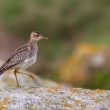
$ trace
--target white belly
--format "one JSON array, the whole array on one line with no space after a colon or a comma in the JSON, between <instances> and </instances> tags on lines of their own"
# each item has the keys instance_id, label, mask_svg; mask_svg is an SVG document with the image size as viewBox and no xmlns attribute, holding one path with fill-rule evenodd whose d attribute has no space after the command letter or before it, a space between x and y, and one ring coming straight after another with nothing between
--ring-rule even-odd
<instances>
[{"instance_id":1,"label":"white belly","mask_svg":"<svg viewBox=\"0 0 110 110\"><path fill-rule=\"evenodd\" d=\"M35 63L37 59L37 56L35 54L32 58L28 58L25 60L24 61L22 64L20 64L23 69L25 69L29 67Z\"/></svg>"}]
</instances>

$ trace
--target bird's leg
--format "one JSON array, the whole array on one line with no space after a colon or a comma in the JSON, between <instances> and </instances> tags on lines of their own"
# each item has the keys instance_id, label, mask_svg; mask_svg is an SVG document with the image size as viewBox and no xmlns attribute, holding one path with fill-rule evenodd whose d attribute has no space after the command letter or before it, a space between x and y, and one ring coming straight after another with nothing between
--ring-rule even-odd
<instances>
[{"instance_id":1,"label":"bird's leg","mask_svg":"<svg viewBox=\"0 0 110 110\"><path fill-rule=\"evenodd\" d=\"M29 79L30 77L33 81L34 82L38 80L36 77L30 74L25 73L17 71L19 72L17 73L23 74L29 76Z\"/></svg>"},{"instance_id":2,"label":"bird's leg","mask_svg":"<svg viewBox=\"0 0 110 110\"><path fill-rule=\"evenodd\" d=\"M17 77L18 69L16 69L15 68L14 73L16 80L17 84L17 87L20 87Z\"/></svg>"}]
</instances>

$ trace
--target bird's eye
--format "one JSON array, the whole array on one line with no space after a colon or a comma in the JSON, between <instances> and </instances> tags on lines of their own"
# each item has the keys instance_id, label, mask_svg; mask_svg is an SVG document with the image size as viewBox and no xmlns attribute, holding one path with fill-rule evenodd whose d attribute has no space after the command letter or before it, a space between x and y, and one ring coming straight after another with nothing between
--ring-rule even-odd
<instances>
[{"instance_id":1,"label":"bird's eye","mask_svg":"<svg viewBox=\"0 0 110 110\"><path fill-rule=\"evenodd\" d=\"M40 34L37 34L37 38L39 35Z\"/></svg>"}]
</instances>

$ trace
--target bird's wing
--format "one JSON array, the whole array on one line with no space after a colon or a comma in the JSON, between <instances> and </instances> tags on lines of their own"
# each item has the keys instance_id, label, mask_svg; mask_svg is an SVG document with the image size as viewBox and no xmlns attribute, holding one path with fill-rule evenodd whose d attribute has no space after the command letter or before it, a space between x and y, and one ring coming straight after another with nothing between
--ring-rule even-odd
<instances>
[{"instance_id":1,"label":"bird's wing","mask_svg":"<svg viewBox=\"0 0 110 110\"><path fill-rule=\"evenodd\" d=\"M24 45L15 50L14 53L12 53L8 60L4 63L0 69L4 70L4 71L17 65L24 61L29 55L30 48L29 50L28 45L29 44L24 44Z\"/></svg>"}]
</instances>

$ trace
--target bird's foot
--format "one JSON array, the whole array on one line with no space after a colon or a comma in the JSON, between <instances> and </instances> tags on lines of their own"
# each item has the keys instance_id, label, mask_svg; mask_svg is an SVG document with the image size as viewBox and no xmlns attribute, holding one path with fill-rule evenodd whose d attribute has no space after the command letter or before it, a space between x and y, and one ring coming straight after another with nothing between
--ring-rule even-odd
<instances>
[{"instance_id":1,"label":"bird's foot","mask_svg":"<svg viewBox=\"0 0 110 110\"><path fill-rule=\"evenodd\" d=\"M21 88L21 86L19 85L17 85L16 88Z\"/></svg>"},{"instance_id":2,"label":"bird's foot","mask_svg":"<svg viewBox=\"0 0 110 110\"><path fill-rule=\"evenodd\" d=\"M29 75L29 79L33 80L34 84L37 80L38 82L38 79L32 75Z\"/></svg>"}]
</instances>

